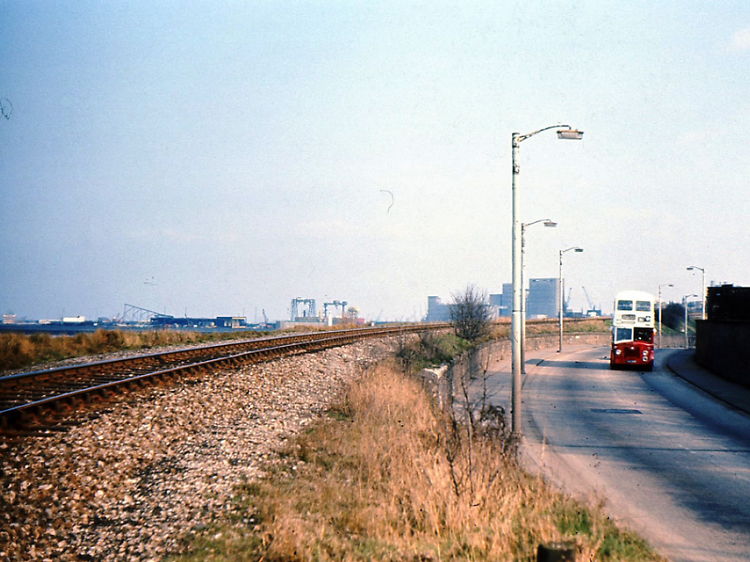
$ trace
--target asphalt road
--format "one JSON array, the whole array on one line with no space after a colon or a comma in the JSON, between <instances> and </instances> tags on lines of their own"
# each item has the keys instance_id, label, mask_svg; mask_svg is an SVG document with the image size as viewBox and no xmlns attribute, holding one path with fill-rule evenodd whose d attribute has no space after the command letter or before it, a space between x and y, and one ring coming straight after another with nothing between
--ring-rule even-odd
<instances>
[{"instance_id":1,"label":"asphalt road","mask_svg":"<svg viewBox=\"0 0 750 562\"><path fill-rule=\"evenodd\" d=\"M610 371L607 348L576 347L565 350L560 354L553 350L540 351L528 359L523 388L523 460L531 470L541 471L547 478L572 494L604 505L607 512L621 524L640 533L662 554L674 561L727 561L750 560L750 415L708 394L666 368L667 360L699 378L707 388L713 380L683 356L673 355L673 351L658 352L654 372ZM510 389L507 365L498 365L499 369L490 375L491 386L499 401L507 407L506 397ZM716 395L750 397L744 389L717 383Z\"/></svg>"}]
</instances>

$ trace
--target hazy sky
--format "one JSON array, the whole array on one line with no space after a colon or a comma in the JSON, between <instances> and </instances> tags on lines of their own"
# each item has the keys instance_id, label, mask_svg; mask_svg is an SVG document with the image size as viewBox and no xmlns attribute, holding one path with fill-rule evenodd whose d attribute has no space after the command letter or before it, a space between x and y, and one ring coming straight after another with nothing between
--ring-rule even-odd
<instances>
[{"instance_id":1,"label":"hazy sky","mask_svg":"<svg viewBox=\"0 0 750 562\"><path fill-rule=\"evenodd\" d=\"M9 119L0 119L0 312L31 318L117 316L126 303L179 316L245 315L253 322L264 308L270 319L286 318L293 297L348 301L368 319L413 319L425 315L428 294L449 298L471 283L493 294L511 279L511 136L562 122L585 131L583 142L559 141L551 130L521 144L519 183L523 223L549 217L560 224L555 230L534 225L527 232L527 277L558 277L558 250L581 245L585 253L565 253L564 274L574 310L586 306L582 286L607 312L616 291L628 287L657 293L659 284L674 283L663 291L666 301L701 292L701 276L685 270L690 264L705 268L706 280L750 286L748 221L750 209L750 2L738 1L503 1L318 1L0 0L0 95L13 105Z\"/></svg>"}]
</instances>

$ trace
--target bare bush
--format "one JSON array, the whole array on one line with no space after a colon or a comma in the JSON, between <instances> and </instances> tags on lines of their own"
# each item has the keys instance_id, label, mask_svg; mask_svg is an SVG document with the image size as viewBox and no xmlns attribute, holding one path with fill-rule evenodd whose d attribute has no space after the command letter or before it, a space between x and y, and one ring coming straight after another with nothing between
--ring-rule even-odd
<instances>
[{"instance_id":1,"label":"bare bush","mask_svg":"<svg viewBox=\"0 0 750 562\"><path fill-rule=\"evenodd\" d=\"M450 308L451 321L457 336L471 342L477 342L490 334L490 311L486 292L479 289L473 285L468 285L463 292L453 295L453 302Z\"/></svg>"}]
</instances>

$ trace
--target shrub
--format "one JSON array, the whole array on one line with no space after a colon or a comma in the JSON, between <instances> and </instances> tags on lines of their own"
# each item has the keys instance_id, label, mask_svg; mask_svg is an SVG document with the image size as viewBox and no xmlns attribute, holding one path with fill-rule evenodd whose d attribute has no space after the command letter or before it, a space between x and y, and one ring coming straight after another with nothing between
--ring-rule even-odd
<instances>
[{"instance_id":1,"label":"shrub","mask_svg":"<svg viewBox=\"0 0 750 562\"><path fill-rule=\"evenodd\" d=\"M487 294L470 284L462 293L453 295L453 304L449 307L450 311L451 322L458 337L471 342L476 342L487 337L490 332L490 310L487 301Z\"/></svg>"}]
</instances>

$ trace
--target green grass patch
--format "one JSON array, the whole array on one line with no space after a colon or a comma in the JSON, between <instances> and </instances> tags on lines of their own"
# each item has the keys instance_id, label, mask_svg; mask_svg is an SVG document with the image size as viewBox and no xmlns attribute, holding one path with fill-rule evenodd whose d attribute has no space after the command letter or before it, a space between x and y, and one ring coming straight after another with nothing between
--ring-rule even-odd
<instances>
[{"instance_id":1,"label":"green grass patch","mask_svg":"<svg viewBox=\"0 0 750 562\"><path fill-rule=\"evenodd\" d=\"M419 335L417 339L411 338L405 339L400 343L396 352L396 357L407 372L414 373L428 367L434 367L451 362L454 358L474 346L471 342L460 338L453 333L443 332L426 332Z\"/></svg>"}]
</instances>

